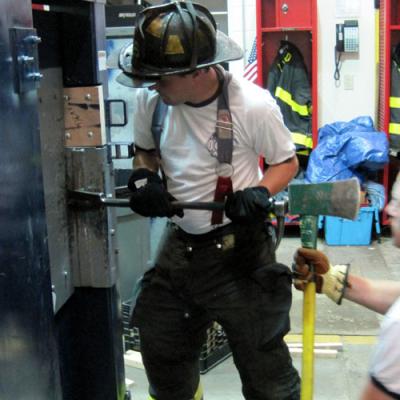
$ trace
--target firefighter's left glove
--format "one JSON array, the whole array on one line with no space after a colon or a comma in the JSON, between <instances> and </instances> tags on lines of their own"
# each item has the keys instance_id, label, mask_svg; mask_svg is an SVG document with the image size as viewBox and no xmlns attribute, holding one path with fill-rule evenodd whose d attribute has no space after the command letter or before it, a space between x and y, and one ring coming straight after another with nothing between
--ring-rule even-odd
<instances>
[{"instance_id":1,"label":"firefighter's left glove","mask_svg":"<svg viewBox=\"0 0 400 400\"><path fill-rule=\"evenodd\" d=\"M328 257L320 251L315 249L299 248L295 254L293 266L294 284L296 289L304 291L306 285L310 280L314 279L316 283L316 289L317 293L323 293L335 302L340 305L344 295L345 289L349 286L348 281L349 265L339 265L331 266ZM312 264L315 276L314 277L310 267Z\"/></svg>"},{"instance_id":2,"label":"firefighter's left glove","mask_svg":"<svg viewBox=\"0 0 400 400\"><path fill-rule=\"evenodd\" d=\"M255 187L252 187L237 191L228 195L225 205L225 213L228 218L237 223L256 223L261 220L265 220L273 207L273 202L271 198L268 189L262 186Z\"/></svg>"},{"instance_id":3,"label":"firefighter's left glove","mask_svg":"<svg viewBox=\"0 0 400 400\"><path fill-rule=\"evenodd\" d=\"M182 217L184 216L183 210L173 207L172 203L175 199L166 189L159 175L151 170L144 168L140 168L133 171L128 182L128 187L132 192L129 203L132 210L141 215L147 217L171 217L175 215Z\"/></svg>"}]
</instances>

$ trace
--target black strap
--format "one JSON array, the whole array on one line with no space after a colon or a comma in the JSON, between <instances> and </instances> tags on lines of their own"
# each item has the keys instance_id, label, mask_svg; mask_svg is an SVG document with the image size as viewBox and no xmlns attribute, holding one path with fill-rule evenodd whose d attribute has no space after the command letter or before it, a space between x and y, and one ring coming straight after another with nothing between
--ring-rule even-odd
<instances>
[{"instance_id":1,"label":"black strap","mask_svg":"<svg viewBox=\"0 0 400 400\"><path fill-rule=\"evenodd\" d=\"M217 121L216 125L217 149L217 156L219 163L224 163L231 164L232 160L233 146L233 131L232 118L229 107L228 85L232 77L230 73L217 66L217 73L224 74L223 87L221 94L218 98Z\"/></svg>"},{"instance_id":2,"label":"black strap","mask_svg":"<svg viewBox=\"0 0 400 400\"><path fill-rule=\"evenodd\" d=\"M216 172L218 174L214 196L214 201L223 203L225 199L233 190L232 178L233 170L231 165L232 161L233 145L233 130L232 117L229 108L228 86L231 79L231 74L225 71L217 65L216 69L216 73L223 77L223 87L218 99L216 130L215 134L217 142L217 158L220 165ZM211 225L220 225L223 221L223 210L213 210L211 217ZM230 166L226 169L227 164Z\"/></svg>"}]
</instances>

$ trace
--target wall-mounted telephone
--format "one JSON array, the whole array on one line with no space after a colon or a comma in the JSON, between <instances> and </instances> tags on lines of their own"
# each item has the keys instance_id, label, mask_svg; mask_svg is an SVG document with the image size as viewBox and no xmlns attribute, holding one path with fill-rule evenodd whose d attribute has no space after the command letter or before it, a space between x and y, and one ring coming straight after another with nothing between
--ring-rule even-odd
<instances>
[{"instance_id":1,"label":"wall-mounted telephone","mask_svg":"<svg viewBox=\"0 0 400 400\"><path fill-rule=\"evenodd\" d=\"M347 20L342 24L336 24L336 52L359 52L359 29L357 20Z\"/></svg>"}]
</instances>

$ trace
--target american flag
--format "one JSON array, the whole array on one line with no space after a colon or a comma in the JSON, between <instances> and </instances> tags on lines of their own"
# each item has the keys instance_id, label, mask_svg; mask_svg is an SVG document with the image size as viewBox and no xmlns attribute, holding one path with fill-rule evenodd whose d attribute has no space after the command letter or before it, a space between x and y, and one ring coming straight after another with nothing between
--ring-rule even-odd
<instances>
[{"instance_id":1,"label":"american flag","mask_svg":"<svg viewBox=\"0 0 400 400\"><path fill-rule=\"evenodd\" d=\"M246 66L245 67L243 76L248 80L252 82L256 82L258 74L257 71L258 70L257 65L257 48L256 39L255 37L253 45L248 58L248 62Z\"/></svg>"}]
</instances>

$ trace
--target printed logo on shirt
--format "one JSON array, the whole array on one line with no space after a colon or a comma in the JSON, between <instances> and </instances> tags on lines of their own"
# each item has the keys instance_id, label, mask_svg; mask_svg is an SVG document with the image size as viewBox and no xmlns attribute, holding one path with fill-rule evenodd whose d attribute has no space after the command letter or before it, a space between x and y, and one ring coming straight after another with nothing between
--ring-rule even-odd
<instances>
[{"instance_id":1,"label":"printed logo on shirt","mask_svg":"<svg viewBox=\"0 0 400 400\"><path fill-rule=\"evenodd\" d=\"M218 149L217 136L215 132L214 132L207 142L207 148L209 152L212 157L217 158L218 153ZM233 139L233 143L234 145L236 144L237 146L238 142L234 135Z\"/></svg>"},{"instance_id":2,"label":"printed logo on shirt","mask_svg":"<svg viewBox=\"0 0 400 400\"><path fill-rule=\"evenodd\" d=\"M217 158L218 150L218 146L216 133L214 132L209 139L207 143L207 148L209 152L212 157Z\"/></svg>"}]
</instances>

